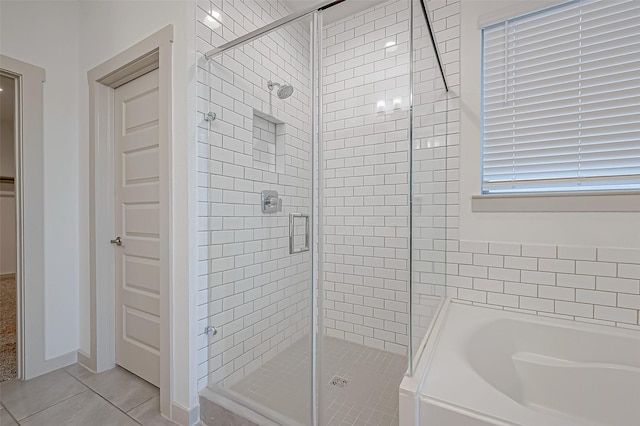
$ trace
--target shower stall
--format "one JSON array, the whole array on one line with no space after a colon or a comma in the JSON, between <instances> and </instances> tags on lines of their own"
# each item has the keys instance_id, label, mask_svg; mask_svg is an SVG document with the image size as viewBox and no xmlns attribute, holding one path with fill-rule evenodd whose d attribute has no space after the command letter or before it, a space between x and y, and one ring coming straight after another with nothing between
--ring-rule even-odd
<instances>
[{"instance_id":1,"label":"shower stall","mask_svg":"<svg viewBox=\"0 0 640 426\"><path fill-rule=\"evenodd\" d=\"M199 68L198 75L199 239L199 320L203 330L199 356L201 387L238 413L263 422L289 425L398 424L398 387L405 373L411 375L422 339L446 291L445 257L455 202L447 193L454 182L447 159L450 150L457 150L457 137L448 126L450 107L456 102L436 40L439 31L447 31L446 17L434 19L427 0L327 1L293 12L286 2L253 1L251 8L241 2L211 0L198 3ZM447 1L433 2L438 8L447 8Z\"/></svg>"}]
</instances>

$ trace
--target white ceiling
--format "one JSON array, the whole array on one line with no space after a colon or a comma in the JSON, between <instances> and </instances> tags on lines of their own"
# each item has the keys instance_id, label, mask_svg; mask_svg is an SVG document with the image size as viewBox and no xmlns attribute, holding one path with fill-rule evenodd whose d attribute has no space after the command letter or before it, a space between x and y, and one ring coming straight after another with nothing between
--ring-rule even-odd
<instances>
[{"instance_id":1,"label":"white ceiling","mask_svg":"<svg viewBox=\"0 0 640 426\"><path fill-rule=\"evenodd\" d=\"M325 26L344 18L351 16L356 13L372 7L388 0L345 0L345 1L330 8L325 10L323 16L323 22ZM291 11L293 13L306 9L320 2L319 0L282 0Z\"/></svg>"}]
</instances>

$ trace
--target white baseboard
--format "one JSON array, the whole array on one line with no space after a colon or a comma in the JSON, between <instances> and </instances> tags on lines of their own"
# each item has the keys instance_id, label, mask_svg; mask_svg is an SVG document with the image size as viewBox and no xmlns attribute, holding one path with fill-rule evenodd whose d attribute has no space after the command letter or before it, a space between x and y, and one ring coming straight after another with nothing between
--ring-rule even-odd
<instances>
[{"instance_id":1,"label":"white baseboard","mask_svg":"<svg viewBox=\"0 0 640 426\"><path fill-rule=\"evenodd\" d=\"M77 353L77 362L83 366L85 368L94 373L96 372L90 367L91 363L90 356L82 351L78 350Z\"/></svg>"},{"instance_id":2,"label":"white baseboard","mask_svg":"<svg viewBox=\"0 0 640 426\"><path fill-rule=\"evenodd\" d=\"M200 424L200 407L201 406L197 405L189 409L177 403L172 403L172 411L171 420L181 425L186 426L192 426Z\"/></svg>"},{"instance_id":3,"label":"white baseboard","mask_svg":"<svg viewBox=\"0 0 640 426\"><path fill-rule=\"evenodd\" d=\"M33 369L25 372L25 377L20 377L24 380L28 380L45 374L68 366L73 364L77 362L78 358L77 352L75 351L73 352L56 357L46 360L45 360L43 364L39 365L37 369Z\"/></svg>"}]
</instances>

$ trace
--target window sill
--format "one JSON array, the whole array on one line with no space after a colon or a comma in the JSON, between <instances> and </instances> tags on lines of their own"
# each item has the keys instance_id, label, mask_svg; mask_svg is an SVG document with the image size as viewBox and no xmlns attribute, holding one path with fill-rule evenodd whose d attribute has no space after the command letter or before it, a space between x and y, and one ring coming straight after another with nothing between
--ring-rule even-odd
<instances>
[{"instance_id":1,"label":"window sill","mask_svg":"<svg viewBox=\"0 0 640 426\"><path fill-rule=\"evenodd\" d=\"M640 212L640 191L624 191L608 192L562 193L522 194L486 194L472 196L472 212L478 212Z\"/></svg>"}]
</instances>

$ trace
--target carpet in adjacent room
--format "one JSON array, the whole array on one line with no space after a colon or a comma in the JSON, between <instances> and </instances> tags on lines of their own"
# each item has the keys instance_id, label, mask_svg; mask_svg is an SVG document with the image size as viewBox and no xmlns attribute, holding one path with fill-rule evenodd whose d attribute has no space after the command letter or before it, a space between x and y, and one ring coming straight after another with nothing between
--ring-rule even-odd
<instances>
[{"instance_id":1,"label":"carpet in adjacent room","mask_svg":"<svg viewBox=\"0 0 640 426\"><path fill-rule=\"evenodd\" d=\"M15 274L9 274L5 275L0 275L0 382L8 380L17 376L16 341L16 285Z\"/></svg>"}]
</instances>

